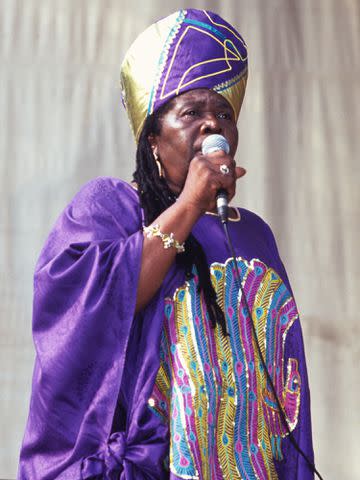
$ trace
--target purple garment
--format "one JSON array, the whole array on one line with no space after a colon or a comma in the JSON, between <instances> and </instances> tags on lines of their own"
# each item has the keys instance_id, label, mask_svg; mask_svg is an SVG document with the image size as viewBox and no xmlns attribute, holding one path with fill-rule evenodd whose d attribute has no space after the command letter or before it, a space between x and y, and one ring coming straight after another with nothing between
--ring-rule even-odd
<instances>
[{"instance_id":1,"label":"purple garment","mask_svg":"<svg viewBox=\"0 0 360 480\"><path fill-rule=\"evenodd\" d=\"M142 215L136 191L129 185L117 179L99 178L87 184L75 197L59 218L46 243L36 266L34 289L33 331L36 355L29 415L20 456L18 479L83 479L98 478L127 480L138 479L164 479L170 477L163 464L169 449L168 427L147 407L159 366L159 353L164 314L164 298L185 281L183 272L174 265L170 270L161 288L141 314L134 315L137 285L141 261L143 235L141 231ZM230 224L230 232L235 238L235 253L247 259L258 258L278 272L288 286L288 281L270 229L258 216L242 209L240 222ZM293 434L301 446L312 459L309 394L300 324L288 334L285 356L297 356L302 380L302 393L299 422ZM228 255L222 231L215 217L203 216L193 230L208 256L209 264L224 260ZM276 465L280 478L306 480L314 478L307 466L286 439L283 446L285 460Z\"/></svg>"},{"instance_id":2,"label":"purple garment","mask_svg":"<svg viewBox=\"0 0 360 480\"><path fill-rule=\"evenodd\" d=\"M158 366L157 356L162 322L162 310L161 291L147 308L145 314L134 316L136 290L142 251L141 213L137 199L137 193L128 185L115 179L96 179L84 187L60 216L44 247L36 268L35 277L33 332L37 356L33 378L30 412L21 452L18 479L88 479L97 475L101 478L117 478L126 479L151 479L164 478L161 463L167 447L167 431L145 406L154 381ZM121 407L115 414L119 391ZM119 434L113 426L117 421L121 430Z\"/></svg>"}]
</instances>

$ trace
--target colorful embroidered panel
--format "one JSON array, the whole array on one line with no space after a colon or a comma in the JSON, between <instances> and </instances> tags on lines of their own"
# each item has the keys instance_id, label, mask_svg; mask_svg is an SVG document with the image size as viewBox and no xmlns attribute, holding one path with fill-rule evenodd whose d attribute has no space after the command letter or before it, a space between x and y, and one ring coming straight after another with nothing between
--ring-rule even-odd
<instances>
[{"instance_id":1,"label":"colorful embroidered panel","mask_svg":"<svg viewBox=\"0 0 360 480\"><path fill-rule=\"evenodd\" d=\"M161 363L152 397L149 401L150 408L170 423L170 470L180 478L212 480L225 479L277 479L273 458L282 459L281 440L286 434L272 393L259 358L251 328L251 323L239 290L235 276L233 260L229 260L224 264L215 263L211 267L211 277L218 296L218 300L226 316L227 326L230 336L225 338L219 328L211 329L202 295L198 293L198 280L197 276L176 290L173 299L166 299L165 318L160 355ZM244 289L252 314L261 349L291 430L297 425L300 400L300 381L297 360L291 357L284 365L284 347L287 333L298 316L296 305L288 290L276 272L258 260L246 261L239 257L238 264L242 276Z\"/></svg>"}]
</instances>

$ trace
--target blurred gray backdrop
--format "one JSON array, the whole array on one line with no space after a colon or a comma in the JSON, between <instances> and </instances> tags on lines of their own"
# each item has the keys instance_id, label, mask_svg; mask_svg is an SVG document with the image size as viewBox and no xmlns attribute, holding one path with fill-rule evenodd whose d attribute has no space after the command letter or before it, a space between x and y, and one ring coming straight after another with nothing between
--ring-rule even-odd
<instances>
[{"instance_id":1,"label":"blurred gray backdrop","mask_svg":"<svg viewBox=\"0 0 360 480\"><path fill-rule=\"evenodd\" d=\"M236 203L262 215L272 226L295 293L302 319L312 395L313 434L317 464L325 479L353 480L360 477L359 434L360 421L359 342L359 221L360 31L360 0L235 0L182 2L174 0L0 0L0 159L2 200L0 204L1 245L0 360L0 478L15 478L19 451L28 410L34 354L31 334L32 274L41 246L57 216L81 185L98 175L116 176L129 180L134 167L134 144L121 103L118 81L120 63L125 52L138 33L155 20L185 6L212 9L235 25L248 43L250 72L247 92L239 123L240 137L237 162L247 168L248 174L239 183Z\"/></svg>"}]
</instances>

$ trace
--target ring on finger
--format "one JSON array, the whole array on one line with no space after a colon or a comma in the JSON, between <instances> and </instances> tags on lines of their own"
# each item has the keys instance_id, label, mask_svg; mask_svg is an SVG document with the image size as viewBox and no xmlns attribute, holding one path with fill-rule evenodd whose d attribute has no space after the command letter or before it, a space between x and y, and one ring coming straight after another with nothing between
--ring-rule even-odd
<instances>
[{"instance_id":1,"label":"ring on finger","mask_svg":"<svg viewBox=\"0 0 360 480\"><path fill-rule=\"evenodd\" d=\"M221 165L220 166L220 171L223 175L227 175L231 172L230 171L227 165L223 164Z\"/></svg>"}]
</instances>

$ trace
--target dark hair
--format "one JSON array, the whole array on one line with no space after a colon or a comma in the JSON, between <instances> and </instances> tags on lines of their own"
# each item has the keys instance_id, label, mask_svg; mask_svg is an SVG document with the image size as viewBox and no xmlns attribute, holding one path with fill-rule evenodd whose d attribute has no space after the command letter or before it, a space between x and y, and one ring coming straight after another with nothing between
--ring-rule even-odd
<instances>
[{"instance_id":1,"label":"dark hair","mask_svg":"<svg viewBox=\"0 0 360 480\"><path fill-rule=\"evenodd\" d=\"M136 169L133 175L134 180L138 186L138 192L140 200L140 204L144 212L144 220L146 226L151 224L159 215L176 201L176 195L170 190L165 179L159 175L159 173L148 138L150 134L156 135L160 134L161 128L161 118L168 109L168 103L166 105L153 114L146 118L138 143L136 155ZM186 279L192 278L192 272L195 265L199 280L199 292L203 292L208 314L212 328L218 323L221 327L224 335L228 335L227 333L224 315L216 300L216 293L212 285L210 277L210 273L206 257L201 245L192 233L190 234L185 243L185 252L178 254L176 258L177 264L184 268Z\"/></svg>"}]
</instances>

